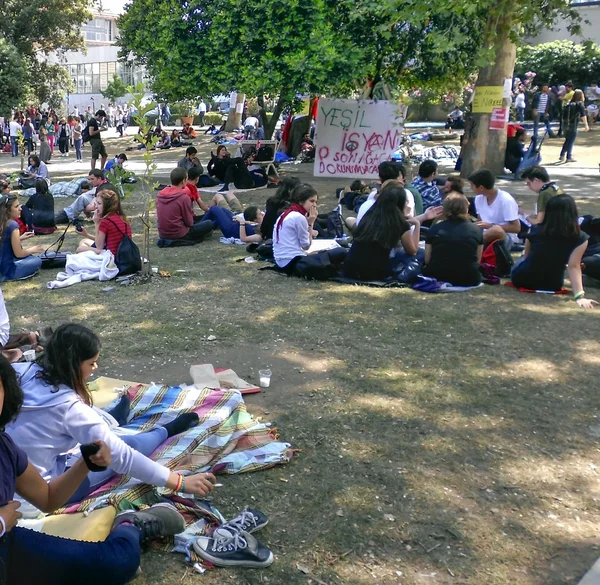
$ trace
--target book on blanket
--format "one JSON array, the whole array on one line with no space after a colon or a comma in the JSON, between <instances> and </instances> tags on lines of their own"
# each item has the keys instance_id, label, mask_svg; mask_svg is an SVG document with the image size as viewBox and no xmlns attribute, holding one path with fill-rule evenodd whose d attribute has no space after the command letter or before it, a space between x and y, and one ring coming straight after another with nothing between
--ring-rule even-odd
<instances>
[{"instance_id":1,"label":"book on blanket","mask_svg":"<svg viewBox=\"0 0 600 585\"><path fill-rule=\"evenodd\" d=\"M311 245L308 249L306 254L311 254L340 247L340 245L333 239L316 239L312 241Z\"/></svg>"}]
</instances>

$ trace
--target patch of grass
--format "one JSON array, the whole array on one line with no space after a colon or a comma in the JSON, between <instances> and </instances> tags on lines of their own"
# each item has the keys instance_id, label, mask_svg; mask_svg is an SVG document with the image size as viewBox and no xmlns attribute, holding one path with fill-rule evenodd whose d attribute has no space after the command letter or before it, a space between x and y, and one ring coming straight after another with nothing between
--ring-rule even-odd
<instances>
[{"instance_id":1,"label":"patch of grass","mask_svg":"<svg viewBox=\"0 0 600 585\"><path fill-rule=\"evenodd\" d=\"M93 328L103 339L100 373L142 381L186 382L190 364L208 362L232 367L242 376L257 380L257 369L268 364L274 373L271 388L247 399L250 411L277 426L283 439L302 451L290 465L261 473L223 478L212 500L228 516L248 504L261 508L272 520L258 537L272 548L277 558L270 570L215 570L201 577L184 568L181 556L145 553L138 585L197 584L306 584L311 576L329 585L386 585L435 583L549 585L575 583L598 554L597 440L587 429L597 424L599 313L580 311L568 298L521 294L504 286L487 287L463 294L431 295L405 290L372 289L304 281L257 270L262 265L235 262L247 255L242 247L220 245L215 237L199 246L166 250L152 249L152 262L173 275L141 286L115 286L115 292L103 293L104 283L89 282L63 290L45 290L48 273L26 282L5 284L4 291L14 328L78 320ZM334 206L333 192L339 181L313 180L323 194L324 209ZM569 179L581 188L584 214L599 210L582 180ZM533 206L534 197L521 185L510 186L522 204ZM243 197L243 203L262 204L268 193L260 190ZM309 164L290 167L305 180L312 181ZM135 197L124 204L132 218L139 212ZM65 247L73 249L77 238L70 234ZM139 236L142 225L134 218L134 233Z\"/></svg>"}]
</instances>

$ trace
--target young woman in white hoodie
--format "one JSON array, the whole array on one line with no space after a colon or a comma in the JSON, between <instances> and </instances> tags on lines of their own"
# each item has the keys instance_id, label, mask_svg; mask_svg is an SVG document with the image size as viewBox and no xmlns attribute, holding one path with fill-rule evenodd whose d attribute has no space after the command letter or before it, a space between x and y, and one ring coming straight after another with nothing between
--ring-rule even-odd
<instances>
[{"instance_id":1,"label":"young woman in white hoodie","mask_svg":"<svg viewBox=\"0 0 600 585\"><path fill-rule=\"evenodd\" d=\"M170 423L139 434L118 436L107 422L104 416L92 408L92 397L87 387L87 381L96 368L100 349L100 340L91 330L79 324L64 324L56 329L38 363L14 364L24 396L23 406L17 419L7 426L6 431L18 446L25 451L30 461L47 481L59 477L76 462L79 455L69 453L82 444L103 441L108 445L113 462L107 471L91 472L68 502L80 501L117 474L123 474L153 485L203 496L208 494L214 487L215 477L210 473L201 473L183 477L148 458L166 439L196 425L199 419L195 413L182 414ZM117 409L129 410L129 401L125 396ZM123 418L123 413L113 412L117 418Z\"/></svg>"}]
</instances>

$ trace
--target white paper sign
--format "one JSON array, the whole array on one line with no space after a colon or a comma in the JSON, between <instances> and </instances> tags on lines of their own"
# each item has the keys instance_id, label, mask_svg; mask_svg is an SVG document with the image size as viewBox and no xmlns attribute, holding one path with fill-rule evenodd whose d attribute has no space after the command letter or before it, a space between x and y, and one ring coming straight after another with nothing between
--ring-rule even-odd
<instances>
[{"instance_id":1,"label":"white paper sign","mask_svg":"<svg viewBox=\"0 0 600 585\"><path fill-rule=\"evenodd\" d=\"M378 174L378 166L382 161L390 160L393 153L397 150L401 143L403 119L400 106L388 101L329 99L321 98L319 102L315 137L316 151L314 171L315 176L330 176L356 178L376 178Z\"/></svg>"},{"instance_id":2,"label":"white paper sign","mask_svg":"<svg viewBox=\"0 0 600 585\"><path fill-rule=\"evenodd\" d=\"M512 84L513 82L512 78L506 78L504 82L503 89L503 98L507 99L511 97L512 88Z\"/></svg>"}]
</instances>

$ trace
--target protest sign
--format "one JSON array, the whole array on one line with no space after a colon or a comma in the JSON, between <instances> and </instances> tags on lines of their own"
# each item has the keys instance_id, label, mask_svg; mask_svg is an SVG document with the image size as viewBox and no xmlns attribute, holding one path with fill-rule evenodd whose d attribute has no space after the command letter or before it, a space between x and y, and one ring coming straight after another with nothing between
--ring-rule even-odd
<instances>
[{"instance_id":1,"label":"protest sign","mask_svg":"<svg viewBox=\"0 0 600 585\"><path fill-rule=\"evenodd\" d=\"M503 98L504 86L480 86L475 88L475 93L472 104L472 113L491 113L494 108L501 108L503 105Z\"/></svg>"},{"instance_id":2,"label":"protest sign","mask_svg":"<svg viewBox=\"0 0 600 585\"><path fill-rule=\"evenodd\" d=\"M400 106L388 101L330 99L320 98L319 103L315 136L316 150L314 172L315 176L330 176L356 178L378 178L378 164L389 159L401 144L403 119Z\"/></svg>"}]
</instances>

